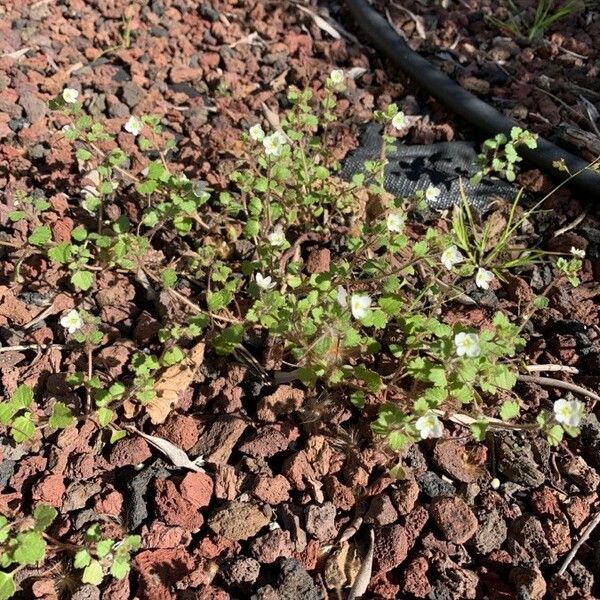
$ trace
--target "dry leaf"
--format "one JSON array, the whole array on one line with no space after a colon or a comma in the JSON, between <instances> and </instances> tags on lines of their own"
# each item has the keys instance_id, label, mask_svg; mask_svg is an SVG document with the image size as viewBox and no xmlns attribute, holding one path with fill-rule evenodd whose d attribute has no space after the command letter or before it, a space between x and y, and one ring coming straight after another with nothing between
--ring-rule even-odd
<instances>
[{"instance_id":1,"label":"dry leaf","mask_svg":"<svg viewBox=\"0 0 600 600\"><path fill-rule=\"evenodd\" d=\"M354 600L361 597L365 594L371 578L374 554L374 547L375 537L372 528L369 533L370 537L367 553L359 569L348 597L348 600Z\"/></svg>"},{"instance_id":2,"label":"dry leaf","mask_svg":"<svg viewBox=\"0 0 600 600\"><path fill-rule=\"evenodd\" d=\"M190 386L194 378L196 371L203 362L205 346L203 341L191 349L187 357L179 363L168 368L158 377L154 387L156 394L155 398L146 404L145 408L153 424L159 424L163 423L170 412L173 404L177 403L178 395Z\"/></svg>"},{"instance_id":3,"label":"dry leaf","mask_svg":"<svg viewBox=\"0 0 600 600\"><path fill-rule=\"evenodd\" d=\"M301 6L297 6L300 10L310 15L313 19L316 25L322 30L330 34L333 38L337 40L341 39L341 37L337 30L331 25L323 18L321 16L305 7Z\"/></svg>"},{"instance_id":4,"label":"dry leaf","mask_svg":"<svg viewBox=\"0 0 600 600\"><path fill-rule=\"evenodd\" d=\"M187 469L196 472L204 472L200 465L203 462L200 457L192 461L186 453L180 448L166 439L160 437L147 434L132 426L125 426L125 429L134 432L142 437L151 445L157 449L168 458L173 465L177 467Z\"/></svg>"}]
</instances>

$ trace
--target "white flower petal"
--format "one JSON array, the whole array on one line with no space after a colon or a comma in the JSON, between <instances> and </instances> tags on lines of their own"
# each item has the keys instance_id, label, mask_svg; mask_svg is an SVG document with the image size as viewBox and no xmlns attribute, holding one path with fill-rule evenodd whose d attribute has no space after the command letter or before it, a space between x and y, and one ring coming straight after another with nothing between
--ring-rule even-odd
<instances>
[{"instance_id":1,"label":"white flower petal","mask_svg":"<svg viewBox=\"0 0 600 600\"><path fill-rule=\"evenodd\" d=\"M406 125L406 118L405 114L401 111L400 111L393 117L391 123L394 128L398 130L399 130L403 129Z\"/></svg>"},{"instance_id":2,"label":"white flower petal","mask_svg":"<svg viewBox=\"0 0 600 600\"><path fill-rule=\"evenodd\" d=\"M125 131L135 136L139 135L141 133L143 126L142 122L137 118L131 115L130 117L124 126Z\"/></svg>"},{"instance_id":3,"label":"white flower petal","mask_svg":"<svg viewBox=\"0 0 600 600\"><path fill-rule=\"evenodd\" d=\"M372 303L372 299L368 295L364 294L352 294L350 302L351 310L352 314L354 318L359 319L364 318L368 313L370 309Z\"/></svg>"},{"instance_id":4,"label":"white flower petal","mask_svg":"<svg viewBox=\"0 0 600 600\"><path fill-rule=\"evenodd\" d=\"M330 79L333 84L338 85L343 83L345 78L344 71L340 69L336 69L331 71L330 75Z\"/></svg>"},{"instance_id":5,"label":"white flower petal","mask_svg":"<svg viewBox=\"0 0 600 600\"><path fill-rule=\"evenodd\" d=\"M474 333L469 333L461 332L456 335L454 340L457 357L465 356L471 358L477 358L480 354L480 349L479 336Z\"/></svg>"},{"instance_id":6,"label":"white flower petal","mask_svg":"<svg viewBox=\"0 0 600 600\"><path fill-rule=\"evenodd\" d=\"M71 104L76 103L79 95L78 90L71 88L65 88L62 93L62 97L66 104Z\"/></svg>"},{"instance_id":7,"label":"white flower petal","mask_svg":"<svg viewBox=\"0 0 600 600\"><path fill-rule=\"evenodd\" d=\"M480 267L477 272L475 278L475 282L478 287L485 290L489 290L490 284L494 279L495 277L493 272L486 269Z\"/></svg>"},{"instance_id":8,"label":"white flower petal","mask_svg":"<svg viewBox=\"0 0 600 600\"><path fill-rule=\"evenodd\" d=\"M256 124L249 128L249 134L252 139L259 142L263 140L265 137L265 133L262 128L261 124Z\"/></svg>"}]
</instances>

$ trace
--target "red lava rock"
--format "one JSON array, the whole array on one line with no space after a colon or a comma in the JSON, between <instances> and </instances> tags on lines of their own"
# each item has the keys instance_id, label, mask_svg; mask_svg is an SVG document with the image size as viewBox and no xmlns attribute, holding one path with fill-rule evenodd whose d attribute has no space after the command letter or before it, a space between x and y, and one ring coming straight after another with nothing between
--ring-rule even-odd
<instances>
[{"instance_id":1,"label":"red lava rock","mask_svg":"<svg viewBox=\"0 0 600 600\"><path fill-rule=\"evenodd\" d=\"M133 563L139 575L140 589L140 596L148 600L170 600L175 598L171 591L175 584L195 568L195 562L188 552L181 548L172 549L144 550L134 556Z\"/></svg>"},{"instance_id":2,"label":"red lava rock","mask_svg":"<svg viewBox=\"0 0 600 600\"><path fill-rule=\"evenodd\" d=\"M544 524L544 528L547 541L556 554L560 555L568 552L572 545L569 526L567 520L547 520Z\"/></svg>"},{"instance_id":3,"label":"red lava rock","mask_svg":"<svg viewBox=\"0 0 600 600\"><path fill-rule=\"evenodd\" d=\"M239 556L226 561L221 567L219 573L223 580L226 584L235 588L242 586L251 585L257 580L260 572L260 563L253 558L243 556Z\"/></svg>"},{"instance_id":4,"label":"red lava rock","mask_svg":"<svg viewBox=\"0 0 600 600\"><path fill-rule=\"evenodd\" d=\"M208 536L202 537L198 550L199 553L203 558L211 560L224 555L229 556L239 554L241 546L237 541L231 540L219 535L213 535L209 537Z\"/></svg>"},{"instance_id":5,"label":"red lava rock","mask_svg":"<svg viewBox=\"0 0 600 600\"><path fill-rule=\"evenodd\" d=\"M507 544L507 548L510 553L513 560L518 563L537 561L538 563L545 562L552 564L557 560L556 554L546 539L544 528L538 519L532 515L525 515L514 520L511 524Z\"/></svg>"},{"instance_id":6,"label":"red lava rock","mask_svg":"<svg viewBox=\"0 0 600 600\"><path fill-rule=\"evenodd\" d=\"M178 526L170 527L159 521L155 520L148 524L143 526L141 533L142 541L142 547L146 549L169 548L177 548L183 546L187 546L191 538L190 533L183 528Z\"/></svg>"},{"instance_id":7,"label":"red lava rock","mask_svg":"<svg viewBox=\"0 0 600 600\"><path fill-rule=\"evenodd\" d=\"M440 496L433 499L430 506L430 513L443 535L448 540L459 544L463 544L473 536L477 530L478 524L477 518L469 506L460 497L444 497Z\"/></svg>"},{"instance_id":8,"label":"red lava rock","mask_svg":"<svg viewBox=\"0 0 600 600\"><path fill-rule=\"evenodd\" d=\"M375 539L374 555L377 566L382 571L387 572L397 567L404 561L408 554L409 546L405 528L397 524L381 528L377 533Z\"/></svg>"},{"instance_id":9,"label":"red lava rock","mask_svg":"<svg viewBox=\"0 0 600 600\"><path fill-rule=\"evenodd\" d=\"M290 423L274 423L259 428L252 438L243 443L239 446L239 450L244 453L255 458L270 458L281 452L287 450L290 444L299 438L299 432L298 427Z\"/></svg>"},{"instance_id":10,"label":"red lava rock","mask_svg":"<svg viewBox=\"0 0 600 600\"><path fill-rule=\"evenodd\" d=\"M313 249L309 254L306 265L307 273L314 274L326 272L330 269L331 253L328 248Z\"/></svg>"},{"instance_id":11,"label":"red lava rock","mask_svg":"<svg viewBox=\"0 0 600 600\"><path fill-rule=\"evenodd\" d=\"M202 77L203 71L199 68L192 68L182 65L178 65L171 67L169 73L169 77L172 83L181 83L189 81L200 80Z\"/></svg>"},{"instance_id":12,"label":"red lava rock","mask_svg":"<svg viewBox=\"0 0 600 600\"><path fill-rule=\"evenodd\" d=\"M485 555L499 548L504 542L507 536L507 527L506 522L498 510L481 510L478 514L479 525L472 542L477 552Z\"/></svg>"},{"instance_id":13,"label":"red lava rock","mask_svg":"<svg viewBox=\"0 0 600 600\"><path fill-rule=\"evenodd\" d=\"M131 436L118 441L114 446L110 455L110 461L113 467L119 468L131 465L136 465L141 464L152 456L150 448L146 441L142 438L138 436Z\"/></svg>"},{"instance_id":14,"label":"red lava rock","mask_svg":"<svg viewBox=\"0 0 600 600\"><path fill-rule=\"evenodd\" d=\"M383 572L379 572L374 575L369 583L369 590L378 598L389 600L395 600L398 596L398 592L400 587L397 583L393 583L390 579L390 574Z\"/></svg>"},{"instance_id":15,"label":"red lava rock","mask_svg":"<svg viewBox=\"0 0 600 600\"><path fill-rule=\"evenodd\" d=\"M372 499L368 510L364 518L365 523L370 523L382 526L394 523L398 518L398 513L395 509L388 495L384 494L379 494Z\"/></svg>"},{"instance_id":16,"label":"red lava rock","mask_svg":"<svg viewBox=\"0 0 600 600\"><path fill-rule=\"evenodd\" d=\"M395 509L402 515L408 514L413 510L419 495L420 490L418 482L413 479L407 479L407 480L400 482L396 489L391 490L391 496Z\"/></svg>"},{"instance_id":17,"label":"red lava rock","mask_svg":"<svg viewBox=\"0 0 600 600\"><path fill-rule=\"evenodd\" d=\"M540 516L546 516L557 517L561 515L561 510L557 499L553 491L548 486L544 486L532 492L531 501L533 510Z\"/></svg>"},{"instance_id":18,"label":"red lava rock","mask_svg":"<svg viewBox=\"0 0 600 600\"><path fill-rule=\"evenodd\" d=\"M356 502L354 494L351 488L341 483L336 476L330 475L325 478L325 490L327 495L337 509L340 510L347 511L352 509Z\"/></svg>"},{"instance_id":19,"label":"red lava rock","mask_svg":"<svg viewBox=\"0 0 600 600\"><path fill-rule=\"evenodd\" d=\"M315 569L319 560L321 545L317 540L311 539L307 543L304 549L300 552L296 552L294 556L302 565L307 571L311 571Z\"/></svg>"},{"instance_id":20,"label":"red lava rock","mask_svg":"<svg viewBox=\"0 0 600 600\"><path fill-rule=\"evenodd\" d=\"M271 510L266 507L262 509L255 503L230 502L213 512L208 521L209 528L218 535L234 541L245 540L255 536L262 528L268 525L271 517Z\"/></svg>"},{"instance_id":21,"label":"red lava rock","mask_svg":"<svg viewBox=\"0 0 600 600\"><path fill-rule=\"evenodd\" d=\"M246 421L238 417L227 415L217 419L200 437L198 442L193 449L193 454L200 454L208 463L227 463L228 460L236 444L244 432L247 426Z\"/></svg>"},{"instance_id":22,"label":"red lava rock","mask_svg":"<svg viewBox=\"0 0 600 600\"><path fill-rule=\"evenodd\" d=\"M216 499L233 500L238 496L238 479L235 468L230 465L218 465L215 474L215 488L214 492Z\"/></svg>"},{"instance_id":23,"label":"red lava rock","mask_svg":"<svg viewBox=\"0 0 600 600\"><path fill-rule=\"evenodd\" d=\"M287 501L289 498L290 485L286 478L281 475L271 477L264 475L259 475L256 479L251 493L259 500L271 505L276 505Z\"/></svg>"},{"instance_id":24,"label":"red lava rock","mask_svg":"<svg viewBox=\"0 0 600 600\"><path fill-rule=\"evenodd\" d=\"M200 508L206 507L210 502L213 493L214 485L210 476L205 473L199 472L188 473L179 484L181 496L195 507Z\"/></svg>"},{"instance_id":25,"label":"red lava rock","mask_svg":"<svg viewBox=\"0 0 600 600\"><path fill-rule=\"evenodd\" d=\"M542 600L546 593L546 582L540 570L517 567L510 570L509 579L514 586L517 593L520 597L524 596L533 600Z\"/></svg>"},{"instance_id":26,"label":"red lava rock","mask_svg":"<svg viewBox=\"0 0 600 600\"><path fill-rule=\"evenodd\" d=\"M174 482L170 480L156 479L154 485L156 491L155 498L156 514L168 525L175 526L179 526L192 531L199 529L202 525L204 520L202 515L198 511L198 507L182 497Z\"/></svg>"},{"instance_id":27,"label":"red lava rock","mask_svg":"<svg viewBox=\"0 0 600 600\"><path fill-rule=\"evenodd\" d=\"M284 462L282 470L283 475L288 479L294 488L300 491L304 491L316 481L316 475L313 468L308 461L305 450L302 450L295 453Z\"/></svg>"},{"instance_id":28,"label":"red lava rock","mask_svg":"<svg viewBox=\"0 0 600 600\"><path fill-rule=\"evenodd\" d=\"M306 512L306 531L315 538L322 542L330 541L336 537L338 530L335 523L336 509L334 505L330 502L326 502L321 505L310 505Z\"/></svg>"},{"instance_id":29,"label":"red lava rock","mask_svg":"<svg viewBox=\"0 0 600 600\"><path fill-rule=\"evenodd\" d=\"M281 557L288 558L292 556L294 551L294 545L291 540L289 532L281 529L275 529L267 533L252 540L249 545L252 555L261 563L271 564Z\"/></svg>"},{"instance_id":30,"label":"red lava rock","mask_svg":"<svg viewBox=\"0 0 600 600\"><path fill-rule=\"evenodd\" d=\"M590 467L580 455L566 460L562 468L563 472L571 479L586 491L591 493L600 489L600 475L591 466Z\"/></svg>"},{"instance_id":31,"label":"red lava rock","mask_svg":"<svg viewBox=\"0 0 600 600\"><path fill-rule=\"evenodd\" d=\"M418 556L409 563L404 572L400 588L405 594L411 594L418 598L424 598L428 596L432 588L427 576L429 564L426 558L422 556Z\"/></svg>"},{"instance_id":32,"label":"red lava rock","mask_svg":"<svg viewBox=\"0 0 600 600\"><path fill-rule=\"evenodd\" d=\"M486 472L482 467L486 460L486 453L484 447L478 446L482 451L475 451L469 452L463 444L453 439L447 439L436 442L433 455L435 463L449 476L459 481L466 483L474 482Z\"/></svg>"},{"instance_id":33,"label":"red lava rock","mask_svg":"<svg viewBox=\"0 0 600 600\"><path fill-rule=\"evenodd\" d=\"M569 517L574 528L578 530L589 517L591 509L597 497L596 493L585 496L575 496L565 507L565 511Z\"/></svg>"},{"instance_id":34,"label":"red lava rock","mask_svg":"<svg viewBox=\"0 0 600 600\"><path fill-rule=\"evenodd\" d=\"M408 543L409 548L412 547L419 536L422 530L429 519L429 511L423 506L418 506L411 511L411 512L405 519L406 526L405 526Z\"/></svg>"},{"instance_id":35,"label":"red lava rock","mask_svg":"<svg viewBox=\"0 0 600 600\"><path fill-rule=\"evenodd\" d=\"M25 303L18 299L10 289L4 286L0 286L0 325L5 325L9 323L9 318L12 325L24 325L31 321L34 316Z\"/></svg>"},{"instance_id":36,"label":"red lava rock","mask_svg":"<svg viewBox=\"0 0 600 600\"><path fill-rule=\"evenodd\" d=\"M179 447L186 452L190 450L198 441L202 427L200 422L192 417L178 414L173 414L168 418L166 422L157 427L154 434L167 440Z\"/></svg>"},{"instance_id":37,"label":"red lava rock","mask_svg":"<svg viewBox=\"0 0 600 600\"><path fill-rule=\"evenodd\" d=\"M38 502L50 504L56 508L60 508L62 504L62 499L65 492L65 486L63 476L59 473L46 475L32 487L32 498Z\"/></svg>"},{"instance_id":38,"label":"red lava rock","mask_svg":"<svg viewBox=\"0 0 600 600\"><path fill-rule=\"evenodd\" d=\"M280 385L274 393L261 399L258 405L257 412L257 418L262 421L275 422L280 415L285 415L290 414L300 408L304 401L304 391L293 387L289 385Z\"/></svg>"}]
</instances>

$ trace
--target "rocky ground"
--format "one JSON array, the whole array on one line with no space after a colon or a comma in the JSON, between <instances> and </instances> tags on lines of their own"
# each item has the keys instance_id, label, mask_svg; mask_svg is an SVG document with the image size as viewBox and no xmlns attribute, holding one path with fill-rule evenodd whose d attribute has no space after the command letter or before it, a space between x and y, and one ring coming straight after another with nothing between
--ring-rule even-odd
<instances>
[{"instance_id":1,"label":"rocky ground","mask_svg":"<svg viewBox=\"0 0 600 600\"><path fill-rule=\"evenodd\" d=\"M457 425L450 437L411 448L404 458L406 477L398 481L388 475L397 458L369 433L368 420L335 397L310 397L300 385L261 386L247 367L210 356L196 385L188 389L164 424L144 429L207 461L205 474L175 468L141 436L130 436L111 446L103 443L96 424L88 419L58 434L48 432L27 452L4 441L0 449L0 514L23 515L36 502L50 503L61 512L52 536L65 540L99 518L108 534L141 533L143 543L130 578L103 586L80 585L57 553L37 569L21 570L22 598L129 599L313 599L346 597L374 531L373 572L366 598L507 599L600 598L600 528L583 544L562 575L561 564L599 509L600 425L592 411L580 437L552 449L545 441L517 432L491 435L486 444L473 444ZM8 227L7 215L19 189L50 201L54 239L66 239L73 226L67 202L80 194L81 177L70 146L60 133L62 122L46 105L67 86L79 90L89 113L107 118L107 126L134 157L139 151L121 128L131 114L156 113L179 144L171 162L190 177L222 189L235 162L240 132L263 117L263 105L278 113L288 84L318 88L331 68L343 68L354 77L338 109L352 108L351 117L339 134L340 157L356 146L359 125L371 119L373 110L396 101L407 114L419 115L405 140L417 144L461 138L460 124L371 51L343 7L328 2L329 16L302 2L239 0L148 0L132 3L124 0L4 1L0 6L0 240L24 239L28 232ZM568 127L594 135L588 112L599 105L600 18L589 10L556 25L539 44L530 44L508 37L482 18L492 5L473 1L428 9L416 1L388 6L391 20L416 46L466 86L541 134L560 138ZM546 202L536 222L538 240L549 250L586 249L583 283L577 290L556 289L549 307L536 316L527 352L531 363L555 363L577 368L581 373L559 375L597 392L600 382L600 333L597 302L600 291L600 217L597 208L561 189ZM0 248L0 346L62 343L64 334L57 318L79 300L72 291L61 289L58 272L44 260L19 256L7 246ZM120 377L134 349L153 347L162 318L127 274L100 273L90 304L105 324L108 342L95 355L95 367L111 378ZM22 382L36 387L38 397L68 397L63 376L86 362L81 353L55 346L45 350L13 350L0 353L1 389L6 397ZM515 312L537 289L516 276L503 296L492 295L475 308L458 307L447 318L478 324L498 305ZM531 410L561 396L558 390L523 383L518 390ZM546 178L530 170L520 180L533 194L552 189ZM590 159L597 155L588 144L580 153Z\"/></svg>"}]
</instances>

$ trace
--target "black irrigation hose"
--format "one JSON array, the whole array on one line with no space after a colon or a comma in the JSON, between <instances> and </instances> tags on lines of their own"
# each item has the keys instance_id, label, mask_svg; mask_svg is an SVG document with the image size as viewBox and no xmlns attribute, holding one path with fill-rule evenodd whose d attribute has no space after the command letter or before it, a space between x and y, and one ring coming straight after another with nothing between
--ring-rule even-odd
<instances>
[{"instance_id":1,"label":"black irrigation hose","mask_svg":"<svg viewBox=\"0 0 600 600\"><path fill-rule=\"evenodd\" d=\"M466 90L410 48L406 42L399 36L385 19L364 0L345 0L357 23L375 47L393 61L395 65L416 82L421 87L464 120L490 137L500 133L508 134L517 123L504 115ZM519 152L525 160L550 175L564 180L569 175L558 170L553 166L553 162L563 160L571 173L582 171L568 182L569 186L587 195L589 200L600 199L600 174L592 169L586 169L588 163L539 136L536 150L519 147Z\"/></svg>"}]
</instances>

